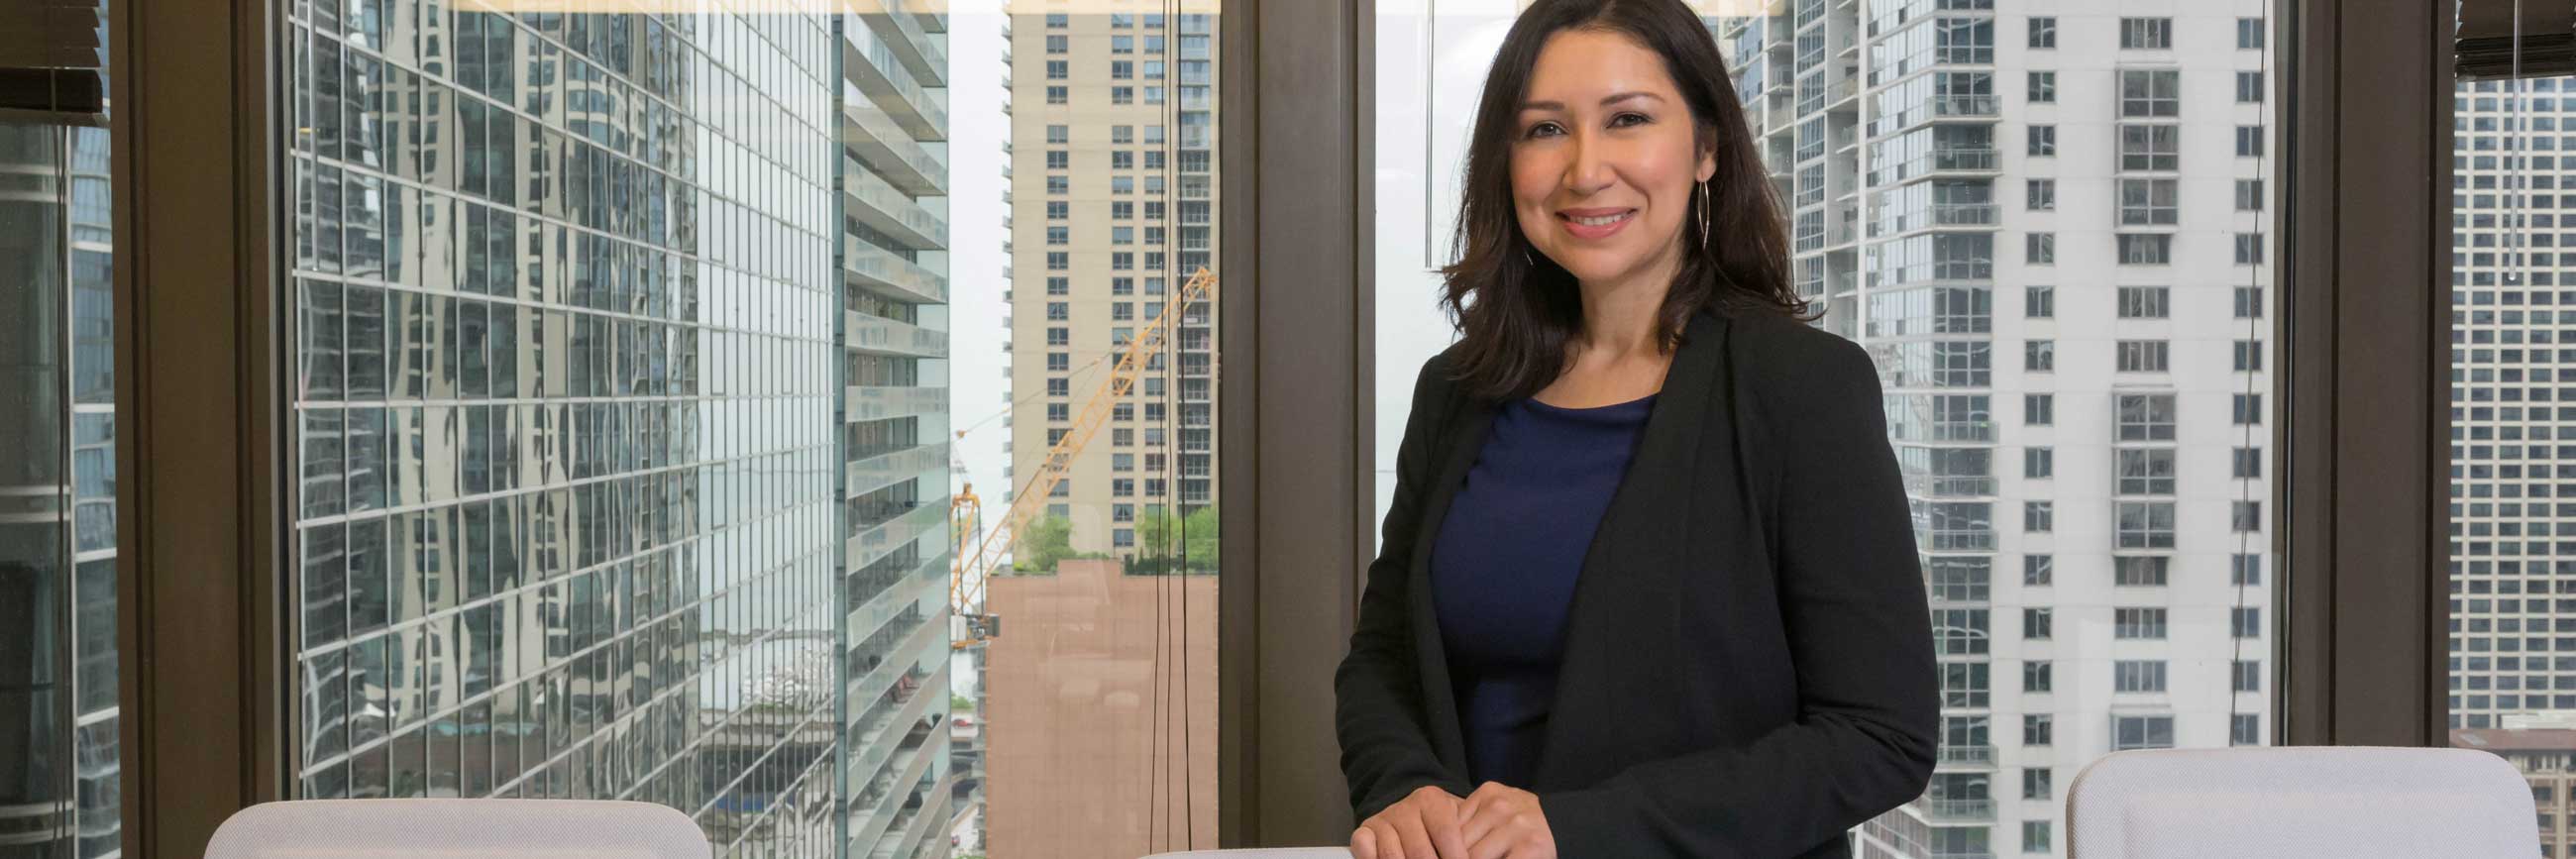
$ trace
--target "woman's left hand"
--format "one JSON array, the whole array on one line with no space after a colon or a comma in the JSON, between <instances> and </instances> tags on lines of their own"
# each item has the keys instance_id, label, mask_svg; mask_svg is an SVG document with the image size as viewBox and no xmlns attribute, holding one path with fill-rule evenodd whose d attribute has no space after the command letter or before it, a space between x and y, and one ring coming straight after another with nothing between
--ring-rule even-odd
<instances>
[{"instance_id":1,"label":"woman's left hand","mask_svg":"<svg viewBox=\"0 0 2576 859\"><path fill-rule=\"evenodd\" d=\"M1536 794L1496 782L1486 782L1467 797L1459 811L1461 833L1472 859L1555 859L1558 851Z\"/></svg>"}]
</instances>

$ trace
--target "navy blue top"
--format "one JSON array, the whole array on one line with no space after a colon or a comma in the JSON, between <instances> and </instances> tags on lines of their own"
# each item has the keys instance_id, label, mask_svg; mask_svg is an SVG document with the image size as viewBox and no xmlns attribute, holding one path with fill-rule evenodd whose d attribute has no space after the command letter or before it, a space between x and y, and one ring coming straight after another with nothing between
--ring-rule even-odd
<instances>
[{"instance_id":1,"label":"navy blue top","mask_svg":"<svg viewBox=\"0 0 2576 859\"><path fill-rule=\"evenodd\" d=\"M1656 396L1595 408L1563 408L1526 398L1499 406L1486 439L1436 536L1431 559L1431 590L1465 738L1470 782L1496 781L1526 789L1535 769L1553 697L1566 620L1578 573L1599 523L1619 483Z\"/></svg>"}]
</instances>

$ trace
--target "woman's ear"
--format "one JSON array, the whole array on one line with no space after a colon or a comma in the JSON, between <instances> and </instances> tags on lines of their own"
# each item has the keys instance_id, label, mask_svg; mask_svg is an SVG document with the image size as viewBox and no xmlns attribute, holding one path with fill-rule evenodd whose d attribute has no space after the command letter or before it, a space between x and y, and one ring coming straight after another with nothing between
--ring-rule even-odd
<instances>
[{"instance_id":1,"label":"woman's ear","mask_svg":"<svg viewBox=\"0 0 2576 859\"><path fill-rule=\"evenodd\" d=\"M1698 148L1698 156L1694 171L1698 181L1707 183L1717 171L1717 132L1712 130L1701 138L1705 141Z\"/></svg>"}]
</instances>

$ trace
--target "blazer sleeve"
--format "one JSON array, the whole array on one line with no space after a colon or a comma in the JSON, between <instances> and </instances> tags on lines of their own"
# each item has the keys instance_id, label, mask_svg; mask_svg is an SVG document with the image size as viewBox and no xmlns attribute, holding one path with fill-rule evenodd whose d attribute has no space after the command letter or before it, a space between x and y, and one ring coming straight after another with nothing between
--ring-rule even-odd
<instances>
[{"instance_id":1,"label":"blazer sleeve","mask_svg":"<svg viewBox=\"0 0 2576 859\"><path fill-rule=\"evenodd\" d=\"M1397 482L1382 527L1381 553L1368 567L1356 625L1347 653L1335 672L1335 721L1342 765L1356 818L1363 821L1422 786L1436 784L1461 797L1471 790L1439 761L1428 734L1410 622L1409 566L1425 488L1430 481L1449 387L1443 358L1435 355L1420 371L1396 460Z\"/></svg>"},{"instance_id":2,"label":"blazer sleeve","mask_svg":"<svg viewBox=\"0 0 2576 859\"><path fill-rule=\"evenodd\" d=\"M1703 751L1637 764L1587 788L1540 794L1541 808L1562 855L1573 857L1783 857L1797 855L1921 794L1933 770L1938 728L1938 688L1928 615L1907 501L1885 429L1881 387L1865 350L1833 337L1814 354L1781 363L1796 368L1797 378L1776 380L1766 440L1779 455L1775 572L1798 696L1798 719L1743 746Z\"/></svg>"}]
</instances>

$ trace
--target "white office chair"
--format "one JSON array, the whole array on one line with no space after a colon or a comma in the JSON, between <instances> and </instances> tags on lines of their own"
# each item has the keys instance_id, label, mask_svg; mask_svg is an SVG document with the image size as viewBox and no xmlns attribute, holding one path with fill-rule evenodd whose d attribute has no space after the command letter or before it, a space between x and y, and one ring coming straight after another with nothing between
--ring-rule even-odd
<instances>
[{"instance_id":1,"label":"white office chair","mask_svg":"<svg viewBox=\"0 0 2576 859\"><path fill-rule=\"evenodd\" d=\"M1305 847L1301 848L1270 848L1219 850L1159 853L1148 856L1143 859L1351 859L1352 855L1346 847Z\"/></svg>"},{"instance_id":2,"label":"white office chair","mask_svg":"<svg viewBox=\"0 0 2576 859\"><path fill-rule=\"evenodd\" d=\"M2069 856L2075 859L2376 859L2524 859L2540 854L2533 798L2527 782L2511 764L2489 753L2460 749L2332 747L2133 751L2110 754L2082 770L2069 790L2067 819Z\"/></svg>"},{"instance_id":3,"label":"white office chair","mask_svg":"<svg viewBox=\"0 0 2576 859\"><path fill-rule=\"evenodd\" d=\"M669 807L640 802L513 799L367 799L359 800L305 800L264 803L238 811L219 827L208 846L205 859L308 859L320 856L437 856L446 859L544 856L550 859L706 859L713 853L709 843L690 817Z\"/></svg>"}]
</instances>

